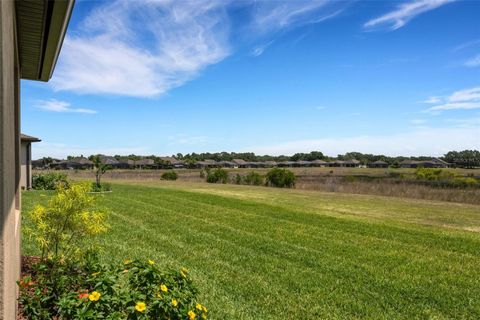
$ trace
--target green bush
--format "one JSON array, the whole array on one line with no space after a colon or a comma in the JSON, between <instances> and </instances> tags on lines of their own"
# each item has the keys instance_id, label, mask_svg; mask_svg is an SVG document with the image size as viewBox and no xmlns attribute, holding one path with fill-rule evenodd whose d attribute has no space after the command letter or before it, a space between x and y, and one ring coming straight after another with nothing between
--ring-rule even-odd
<instances>
[{"instance_id":1,"label":"green bush","mask_svg":"<svg viewBox=\"0 0 480 320\"><path fill-rule=\"evenodd\" d=\"M295 186L295 178L296 180L294 173L286 169L277 168L273 168L267 173L266 178L266 184L270 186L282 188L291 188Z\"/></svg>"},{"instance_id":2,"label":"green bush","mask_svg":"<svg viewBox=\"0 0 480 320\"><path fill-rule=\"evenodd\" d=\"M95 182L93 182L91 186L91 192L107 192L111 191L111 185L108 183L102 183L99 185Z\"/></svg>"},{"instance_id":3,"label":"green bush","mask_svg":"<svg viewBox=\"0 0 480 320\"><path fill-rule=\"evenodd\" d=\"M173 181L178 179L178 174L174 171L167 171L161 175L161 179L164 180L171 180Z\"/></svg>"},{"instance_id":4,"label":"green bush","mask_svg":"<svg viewBox=\"0 0 480 320\"><path fill-rule=\"evenodd\" d=\"M39 205L35 206L33 210L28 213L33 224L25 227L25 233L36 242L41 250L42 254L41 259L48 258L54 261L73 260L81 260L84 253L95 246L95 236L104 232L108 229L106 221L106 213L95 206L95 198L88 194L91 189L91 185L87 183L72 184L69 188L59 188L56 193L48 202L47 206Z\"/></svg>"},{"instance_id":5,"label":"green bush","mask_svg":"<svg viewBox=\"0 0 480 320\"><path fill-rule=\"evenodd\" d=\"M32 188L36 190L55 190L60 187L68 187L69 183L67 177L67 175L63 173L50 172L48 173L34 174L32 178Z\"/></svg>"},{"instance_id":6,"label":"green bush","mask_svg":"<svg viewBox=\"0 0 480 320\"><path fill-rule=\"evenodd\" d=\"M264 183L263 178L261 175L253 171L249 173L243 178L244 183L248 185L252 185L257 186L261 185Z\"/></svg>"},{"instance_id":7,"label":"green bush","mask_svg":"<svg viewBox=\"0 0 480 320\"><path fill-rule=\"evenodd\" d=\"M471 177L457 177L453 180L453 184L458 187L475 187L480 185L479 181L475 178Z\"/></svg>"},{"instance_id":8,"label":"green bush","mask_svg":"<svg viewBox=\"0 0 480 320\"><path fill-rule=\"evenodd\" d=\"M163 271L159 269L154 261L126 261L122 264L117 266L103 265L98 263L98 259L91 258L75 264L63 263L53 274L51 266L52 262L48 260L41 260L33 266L31 274L19 281L20 293L19 301L25 316L29 319L82 319L86 320L103 319L117 320L126 319L206 319L208 310L196 300L197 290L190 279L187 269ZM57 283L53 283L51 279L56 279Z\"/></svg>"},{"instance_id":9,"label":"green bush","mask_svg":"<svg viewBox=\"0 0 480 320\"><path fill-rule=\"evenodd\" d=\"M228 173L227 171L221 168L219 168L212 171L208 171L207 177L206 181L209 183L222 183L224 184L228 182L228 177L229 179Z\"/></svg>"},{"instance_id":10,"label":"green bush","mask_svg":"<svg viewBox=\"0 0 480 320\"><path fill-rule=\"evenodd\" d=\"M434 168L424 168L420 167L416 169L415 174L416 178L420 180L437 181L446 181L451 180L455 178L455 174L447 170L445 170Z\"/></svg>"},{"instance_id":11,"label":"green bush","mask_svg":"<svg viewBox=\"0 0 480 320\"><path fill-rule=\"evenodd\" d=\"M235 183L238 185L242 184L242 177L241 175L237 173L235 177Z\"/></svg>"}]
</instances>

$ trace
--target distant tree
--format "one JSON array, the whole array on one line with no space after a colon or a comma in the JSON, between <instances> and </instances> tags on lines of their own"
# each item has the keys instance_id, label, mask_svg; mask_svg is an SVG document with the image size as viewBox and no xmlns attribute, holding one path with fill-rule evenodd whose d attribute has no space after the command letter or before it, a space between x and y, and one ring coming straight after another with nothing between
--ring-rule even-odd
<instances>
[{"instance_id":1,"label":"distant tree","mask_svg":"<svg viewBox=\"0 0 480 320\"><path fill-rule=\"evenodd\" d=\"M106 172L111 169L111 165L103 164L99 155L94 155L96 156L91 156L91 160L94 164L94 168L96 180L96 186L101 189L101 178L105 172Z\"/></svg>"},{"instance_id":2,"label":"distant tree","mask_svg":"<svg viewBox=\"0 0 480 320\"><path fill-rule=\"evenodd\" d=\"M480 165L480 151L476 150L465 150L463 151L451 151L444 155L444 159L448 162L460 167L470 168L479 167Z\"/></svg>"}]
</instances>

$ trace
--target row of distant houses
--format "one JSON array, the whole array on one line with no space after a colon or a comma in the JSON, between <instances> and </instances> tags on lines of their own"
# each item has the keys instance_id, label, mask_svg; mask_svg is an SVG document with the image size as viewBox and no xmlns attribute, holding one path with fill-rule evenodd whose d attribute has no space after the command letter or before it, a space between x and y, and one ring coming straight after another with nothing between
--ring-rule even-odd
<instances>
[{"instance_id":1,"label":"row of distant houses","mask_svg":"<svg viewBox=\"0 0 480 320\"><path fill-rule=\"evenodd\" d=\"M284 167L290 168L295 167L342 167L351 168L360 167L383 168L389 168L389 163L379 160L366 165L355 159L345 160L326 161L322 160L306 161L286 161L278 162L274 161L252 162L246 161L242 159L234 159L231 161L224 161L206 160L190 163L171 157L160 157L160 161L156 162L152 159L145 158L137 160L119 160L110 156L100 156L101 162L110 166L114 169L170 169L193 168L201 169L212 168L261 168ZM40 169L57 169L61 170L84 169L92 169L95 163L84 157L77 157L66 160L55 161L47 165L40 160L32 161L33 168ZM446 168L450 166L447 162L437 158L433 158L429 160L423 161L404 160L397 165L403 168L415 168L419 167L432 168Z\"/></svg>"}]
</instances>

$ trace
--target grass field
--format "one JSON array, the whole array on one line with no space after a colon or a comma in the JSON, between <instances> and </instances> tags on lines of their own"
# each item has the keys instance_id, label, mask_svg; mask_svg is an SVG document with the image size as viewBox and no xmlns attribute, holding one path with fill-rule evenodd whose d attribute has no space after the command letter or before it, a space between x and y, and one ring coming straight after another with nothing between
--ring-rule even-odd
<instances>
[{"instance_id":1,"label":"grass field","mask_svg":"<svg viewBox=\"0 0 480 320\"><path fill-rule=\"evenodd\" d=\"M227 185L154 182L139 184L115 184L113 193L100 196L100 203L111 211L111 231L101 239L105 247L103 255L104 260L131 258L152 258L166 266L178 268L182 266L189 268L214 319L480 319L480 206L386 197ZM28 211L34 204L48 200L48 192L31 191L23 193L23 211ZM36 254L30 242L24 238L24 254Z\"/></svg>"}]
</instances>

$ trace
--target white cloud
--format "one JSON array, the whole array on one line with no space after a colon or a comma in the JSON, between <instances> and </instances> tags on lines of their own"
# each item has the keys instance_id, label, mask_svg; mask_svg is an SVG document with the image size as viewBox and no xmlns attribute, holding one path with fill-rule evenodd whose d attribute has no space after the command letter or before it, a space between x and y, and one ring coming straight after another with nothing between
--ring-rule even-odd
<instances>
[{"instance_id":1,"label":"white cloud","mask_svg":"<svg viewBox=\"0 0 480 320\"><path fill-rule=\"evenodd\" d=\"M436 104L441 102L442 101L440 97L435 96L431 96L433 97L430 97L423 101L423 103L430 104Z\"/></svg>"},{"instance_id":2,"label":"white cloud","mask_svg":"<svg viewBox=\"0 0 480 320\"><path fill-rule=\"evenodd\" d=\"M97 8L84 22L86 32L81 35L70 35L65 41L61 57L52 85L55 90L67 90L84 93L110 94L145 97L159 95L190 80L206 67L222 60L229 54L228 35L228 25L222 5L211 1L165 1L118 1L107 3Z\"/></svg>"},{"instance_id":3,"label":"white cloud","mask_svg":"<svg viewBox=\"0 0 480 320\"><path fill-rule=\"evenodd\" d=\"M381 16L376 18L369 21L364 24L364 28L369 29L380 26L388 26L388 28L392 30L396 30L402 27L412 19L418 15L437 8L446 4L456 1L457 0L419 0L417 1L412 1L405 3L399 4L396 9Z\"/></svg>"},{"instance_id":4,"label":"white cloud","mask_svg":"<svg viewBox=\"0 0 480 320\"><path fill-rule=\"evenodd\" d=\"M130 148L118 147L101 147L93 148L75 145L43 141L35 144L32 150L32 158L36 159L44 157L51 157L59 159L64 159L70 155L77 156L82 155L86 156L94 154L121 155L135 154L139 155L152 154L147 147L134 147Z\"/></svg>"},{"instance_id":5,"label":"white cloud","mask_svg":"<svg viewBox=\"0 0 480 320\"><path fill-rule=\"evenodd\" d=\"M480 67L480 54L473 57L465 62L464 65L468 67Z\"/></svg>"},{"instance_id":6,"label":"white cloud","mask_svg":"<svg viewBox=\"0 0 480 320\"><path fill-rule=\"evenodd\" d=\"M454 52L460 51L465 49L468 48L479 45L480 43L480 39L476 39L476 40L469 41L461 44L454 48L453 49Z\"/></svg>"},{"instance_id":7,"label":"white cloud","mask_svg":"<svg viewBox=\"0 0 480 320\"><path fill-rule=\"evenodd\" d=\"M451 150L480 149L480 127L437 128L419 128L418 130L389 135L379 136L368 135L339 138L326 138L292 141L280 144L249 148L244 149L260 154L270 154L274 155L287 154L293 154L299 152L309 152L312 150L320 150L325 153L332 156L345 153L354 150L365 153L382 154L393 156L403 155L408 156L428 155L435 156L439 156Z\"/></svg>"},{"instance_id":8,"label":"white cloud","mask_svg":"<svg viewBox=\"0 0 480 320\"><path fill-rule=\"evenodd\" d=\"M67 113L65 112L77 113L81 113L94 114L98 112L96 111L91 109L79 108L71 108L71 104L67 102L54 99L49 99L51 100L44 100L38 101L38 103L34 106L36 107L43 110L54 112Z\"/></svg>"},{"instance_id":9,"label":"white cloud","mask_svg":"<svg viewBox=\"0 0 480 320\"><path fill-rule=\"evenodd\" d=\"M328 0L318 0L314 1L255 1L255 9L253 13L253 18L252 27L258 32L263 33L275 31L294 25L302 25L322 22L336 16L341 13L344 9L338 9L339 2Z\"/></svg>"},{"instance_id":10,"label":"white cloud","mask_svg":"<svg viewBox=\"0 0 480 320\"><path fill-rule=\"evenodd\" d=\"M118 0L102 3L88 15L77 29L70 32L65 40L57 68L51 83L54 90L66 90L79 93L98 94L110 94L139 97L148 97L161 95L195 78L207 67L221 61L231 54L235 48L230 45L231 28L230 9L239 7L246 8L251 13L241 29L234 34L238 38L247 38L260 39L264 44L255 47L251 53L255 56L261 55L272 41L268 35L284 28L319 22L337 15L339 11L321 11L330 4L337 4L334 0L306 1L209 0L199 1L152 0L140 1Z\"/></svg>"},{"instance_id":11,"label":"white cloud","mask_svg":"<svg viewBox=\"0 0 480 320\"><path fill-rule=\"evenodd\" d=\"M169 143L169 145L201 145L206 143L208 139L208 137L199 135L200 136L192 136L185 134L176 134L168 137Z\"/></svg>"},{"instance_id":12,"label":"white cloud","mask_svg":"<svg viewBox=\"0 0 480 320\"><path fill-rule=\"evenodd\" d=\"M456 91L449 96L440 100L438 105L429 108L424 112L436 112L448 110L458 110L462 109L465 110L480 109L480 87L476 87L472 88Z\"/></svg>"}]
</instances>

